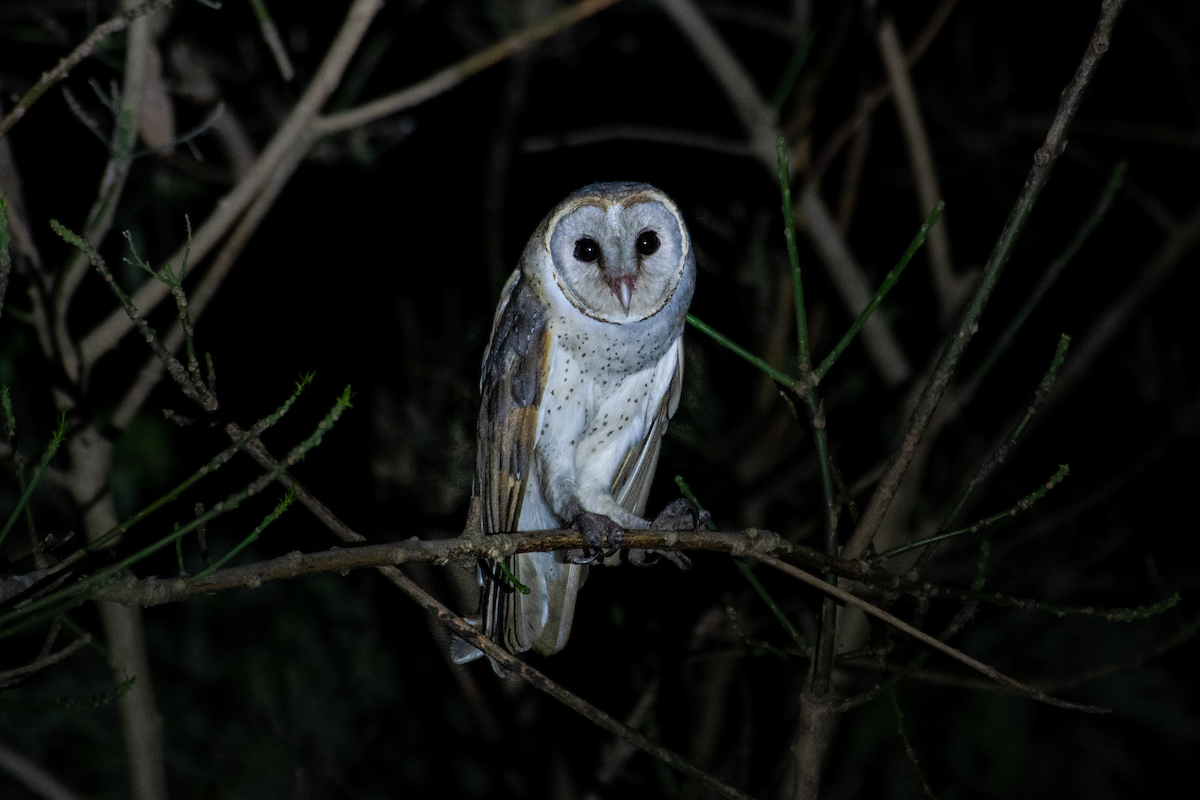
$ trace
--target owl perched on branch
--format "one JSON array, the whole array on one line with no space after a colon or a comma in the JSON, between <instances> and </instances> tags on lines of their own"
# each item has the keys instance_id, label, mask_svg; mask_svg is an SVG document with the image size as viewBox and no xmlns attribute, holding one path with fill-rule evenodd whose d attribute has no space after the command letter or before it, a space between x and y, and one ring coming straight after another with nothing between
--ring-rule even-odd
<instances>
[{"instance_id":1,"label":"owl perched on branch","mask_svg":"<svg viewBox=\"0 0 1200 800\"><path fill-rule=\"evenodd\" d=\"M683 366L682 334L697 275L689 234L676 205L660 191L643 183L616 182L587 185L561 202L536 229L502 294L483 362L475 485L484 533L574 527L589 545L583 552L519 554L505 559L504 569L481 563L481 630L512 652L555 653L565 646L573 620L575 600L589 567L607 543L612 556L625 529L695 527L700 516L677 500L652 523L643 516L666 427L680 400ZM453 656L460 664L482 653L458 639ZM683 568L689 564L683 554L665 554ZM630 560L642 562L646 554L633 552Z\"/></svg>"}]
</instances>

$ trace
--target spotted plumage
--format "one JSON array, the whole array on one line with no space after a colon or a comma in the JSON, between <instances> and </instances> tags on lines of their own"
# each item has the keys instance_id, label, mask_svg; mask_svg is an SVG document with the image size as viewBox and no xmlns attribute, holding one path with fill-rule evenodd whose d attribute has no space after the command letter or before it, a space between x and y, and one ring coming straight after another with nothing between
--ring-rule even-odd
<instances>
[{"instance_id":1,"label":"spotted plumage","mask_svg":"<svg viewBox=\"0 0 1200 800\"><path fill-rule=\"evenodd\" d=\"M695 262L688 233L676 205L656 188L638 183L603 183L586 186L561 202L536 229L501 296L483 363L475 485L484 533L575 527L588 535L603 517L623 529L648 528L643 515L667 423L677 408L682 387L682 330L695 285ZM589 568L559 553L532 553L507 558L505 565L530 594L515 593L500 573L481 567L483 631L513 652L555 653L565 645L573 622L575 599ZM478 651L461 645L455 655L460 662L479 656Z\"/></svg>"}]
</instances>

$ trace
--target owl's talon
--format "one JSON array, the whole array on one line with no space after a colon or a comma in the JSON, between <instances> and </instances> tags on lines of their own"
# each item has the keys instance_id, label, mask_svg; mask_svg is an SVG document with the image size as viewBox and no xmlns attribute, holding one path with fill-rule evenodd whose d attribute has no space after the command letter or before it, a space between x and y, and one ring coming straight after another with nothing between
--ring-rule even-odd
<instances>
[{"instance_id":1,"label":"owl's talon","mask_svg":"<svg viewBox=\"0 0 1200 800\"><path fill-rule=\"evenodd\" d=\"M693 504L685 498L678 498L666 506L651 525L651 529L656 530L674 531L695 530L704 525L711 519L711 515L706 511L700 510Z\"/></svg>"},{"instance_id":2,"label":"owl's talon","mask_svg":"<svg viewBox=\"0 0 1200 800\"><path fill-rule=\"evenodd\" d=\"M582 512L572 526L582 534L586 546L581 551L568 551L567 558L571 563L582 564L590 564L598 559L608 557L619 551L624 538L624 531L617 523L607 516L590 512ZM605 541L610 548L605 550Z\"/></svg>"}]
</instances>

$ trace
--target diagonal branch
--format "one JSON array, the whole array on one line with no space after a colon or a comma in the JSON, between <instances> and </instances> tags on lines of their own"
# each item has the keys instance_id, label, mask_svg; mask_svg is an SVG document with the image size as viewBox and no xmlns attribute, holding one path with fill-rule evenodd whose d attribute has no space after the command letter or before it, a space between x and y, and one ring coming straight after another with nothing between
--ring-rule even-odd
<instances>
[{"instance_id":1,"label":"diagonal branch","mask_svg":"<svg viewBox=\"0 0 1200 800\"><path fill-rule=\"evenodd\" d=\"M915 638L919 641L982 673L995 681L1041 702L1062 708L1093 713L1109 713L1109 709L1097 706L1073 703L1055 698L1039 690L1021 683L908 624L891 614L816 576L806 572L766 554L753 554L755 558L849 605L854 606Z\"/></svg>"},{"instance_id":2,"label":"diagonal branch","mask_svg":"<svg viewBox=\"0 0 1200 800\"><path fill-rule=\"evenodd\" d=\"M475 74L617 1L613 0L584 0L570 7L399 92L360 107L323 118L317 114L335 87L382 0L356 0L330 50L307 90L253 166L232 191L218 202L217 207L192 238L192 264L202 261L272 181L285 183L317 137L348 129L417 104L442 93ZM112 349L130 329L127 317L117 309L81 340L80 351L85 370ZM147 313L168 295L163 287L148 282L133 296L133 302ZM166 261L178 264L184 252L182 248Z\"/></svg>"},{"instance_id":3,"label":"diagonal branch","mask_svg":"<svg viewBox=\"0 0 1200 800\"><path fill-rule=\"evenodd\" d=\"M30 107L56 83L64 79L70 71L88 56L107 36L126 29L131 22L166 4L167 0L146 0L146 2L126 7L112 18L96 27L71 53L61 59L55 67L48 72L44 72L36 84L24 95L13 109L0 122L0 139L2 139L15 124L21 120Z\"/></svg>"},{"instance_id":4,"label":"diagonal branch","mask_svg":"<svg viewBox=\"0 0 1200 800\"><path fill-rule=\"evenodd\" d=\"M1084 92L1109 45L1112 29L1125 0L1106 0L1102 5L1101 15L1076 72L1061 96L1057 112L1043 144L1035 153L1033 166L987 262L979 286L971 299L923 390L898 446L890 458L884 473L843 552L845 558L859 558L866 552L882 522L910 463L968 344L978 328L980 318L1042 190L1048 181L1052 169L1066 145L1066 131L1078 108Z\"/></svg>"},{"instance_id":5,"label":"diagonal branch","mask_svg":"<svg viewBox=\"0 0 1200 800\"><path fill-rule=\"evenodd\" d=\"M191 245L191 259L194 265L205 257L260 193L281 162L288 158L298 142L308 142L304 135L339 81L373 18L382 6L382 0L355 0L323 61L306 90L249 172L230 193L220 200L211 215L195 233ZM114 347L133 325L121 309L117 309L81 340L80 353L85 370ZM133 304L147 314L169 294L169 289L158 282L148 281L132 296ZM183 257L183 247L165 262L180 263Z\"/></svg>"},{"instance_id":6,"label":"diagonal branch","mask_svg":"<svg viewBox=\"0 0 1200 800\"><path fill-rule=\"evenodd\" d=\"M819 185L825 172L841 150L868 122L875 109L890 96L892 88L888 81L884 81L862 95L854 113L835 130L815 160L807 178L815 185ZM905 63L910 70L920 59L939 33L957 4L958 0L942 0L938 7L931 13L923 28L907 51Z\"/></svg>"},{"instance_id":7,"label":"diagonal branch","mask_svg":"<svg viewBox=\"0 0 1200 800\"><path fill-rule=\"evenodd\" d=\"M84 796L76 792L60 782L55 776L4 743L0 742L0 767L36 795L47 800L84 800Z\"/></svg>"},{"instance_id":8,"label":"diagonal branch","mask_svg":"<svg viewBox=\"0 0 1200 800\"><path fill-rule=\"evenodd\" d=\"M321 136L355 128L396 112L410 108L445 92L461 83L465 79L527 48L537 42L554 35L579 21L615 4L619 0L584 0L557 12L542 22L534 24L459 62L443 69L414 85L352 109L322 117L314 121L313 132Z\"/></svg>"},{"instance_id":9,"label":"diagonal branch","mask_svg":"<svg viewBox=\"0 0 1200 800\"><path fill-rule=\"evenodd\" d=\"M761 96L744 66L692 0L660 0L661 4L718 82L731 103L749 139L749 150L774 177L777 169L776 141L778 134L774 112ZM823 264L833 280L845 307L852 318L857 316L870 299L871 293L867 279L840 235L819 195L806 187L794 218L807 232ZM863 340L880 375L887 384L893 385L906 379L911 371L902 351L882 317L872 317L863 331Z\"/></svg>"},{"instance_id":10,"label":"diagonal branch","mask_svg":"<svg viewBox=\"0 0 1200 800\"><path fill-rule=\"evenodd\" d=\"M517 674L535 688L549 695L601 727L687 775L709 789L733 800L750 800L747 796L705 772L677 754L665 748L582 699L497 645L452 611L425 592L395 566L379 566L378 571L399 589L432 614L453 633L481 651L508 671ZM287 472L279 470L278 464L258 439L253 439L246 449L260 464L277 475L276 479L317 516L337 537L346 542L364 543L367 539L349 527ZM230 424L225 430L234 439L242 434L237 424ZM479 535L480 539L493 539Z\"/></svg>"},{"instance_id":11,"label":"diagonal branch","mask_svg":"<svg viewBox=\"0 0 1200 800\"><path fill-rule=\"evenodd\" d=\"M878 45L886 70L908 151L918 197L919 213L924 217L943 196L941 191L931 146L894 20L889 15L879 24ZM957 275L953 267L946 221L929 233L928 251L934 285L943 324L948 324L969 291L974 280L972 275Z\"/></svg>"}]
</instances>

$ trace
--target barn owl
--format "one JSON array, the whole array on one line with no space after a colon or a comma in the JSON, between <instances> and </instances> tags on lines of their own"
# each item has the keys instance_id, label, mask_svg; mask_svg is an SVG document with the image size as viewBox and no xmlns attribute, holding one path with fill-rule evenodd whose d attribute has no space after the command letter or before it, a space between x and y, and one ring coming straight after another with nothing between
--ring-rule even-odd
<instances>
[{"instance_id":1,"label":"barn owl","mask_svg":"<svg viewBox=\"0 0 1200 800\"><path fill-rule=\"evenodd\" d=\"M699 522L677 500L654 523L642 518L667 424L679 404L683 373L682 332L695 285L696 269L690 238L678 208L666 195L648 184L615 182L588 185L563 200L535 230L502 293L483 361L475 483L484 533L575 527L591 547L581 553L528 553L506 558L505 567L530 593L517 593L501 569L480 565L481 617L475 621L487 635L513 652L555 653L565 646L571 629L577 594L605 538L612 551L626 529L691 527ZM482 653L458 639L453 657L461 664ZM687 567L686 556L669 554L679 566Z\"/></svg>"}]
</instances>

